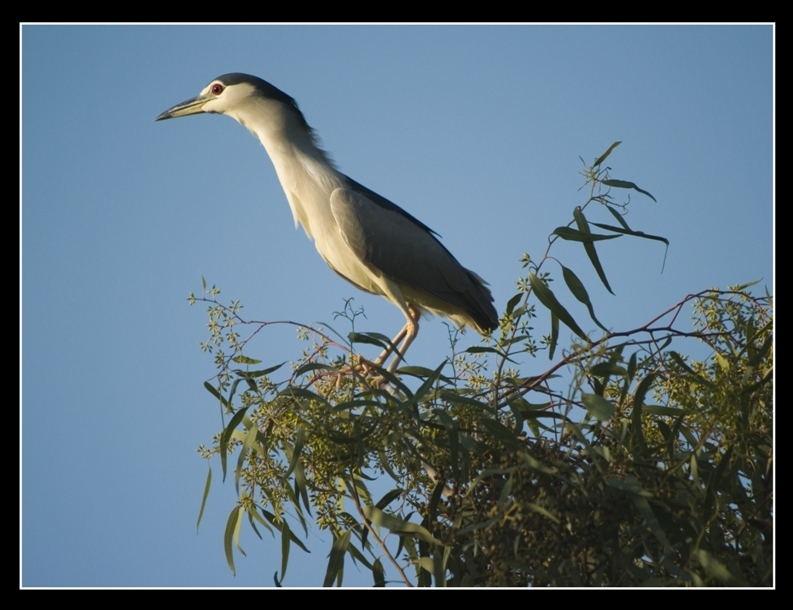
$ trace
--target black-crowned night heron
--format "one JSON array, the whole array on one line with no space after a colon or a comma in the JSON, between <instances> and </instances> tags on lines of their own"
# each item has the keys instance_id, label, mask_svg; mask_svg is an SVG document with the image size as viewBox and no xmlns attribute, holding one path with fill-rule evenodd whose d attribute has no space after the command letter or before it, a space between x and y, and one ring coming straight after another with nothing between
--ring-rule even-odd
<instances>
[{"instance_id":1,"label":"black-crowned night heron","mask_svg":"<svg viewBox=\"0 0 793 610\"><path fill-rule=\"evenodd\" d=\"M156 121L201 113L225 114L249 129L261 142L271 159L292 211L296 224L300 223L324 260L335 272L362 290L382 296L397 306L406 317L406 325L391 343L398 351L387 370L392 373L416 336L422 310L449 318L459 326L468 326L483 334L498 327L498 318L488 286L477 274L463 267L437 239L432 230L396 205L339 172L322 149L294 99L262 79L245 74L231 73L216 78L195 98L177 105L159 115ZM392 350L388 348L375 362L382 366Z\"/></svg>"}]
</instances>

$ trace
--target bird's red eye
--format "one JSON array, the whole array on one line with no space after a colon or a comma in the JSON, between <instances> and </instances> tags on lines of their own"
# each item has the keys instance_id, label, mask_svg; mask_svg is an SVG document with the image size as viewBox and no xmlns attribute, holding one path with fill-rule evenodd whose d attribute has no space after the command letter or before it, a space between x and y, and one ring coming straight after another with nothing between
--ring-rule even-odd
<instances>
[{"instance_id":1,"label":"bird's red eye","mask_svg":"<svg viewBox=\"0 0 793 610\"><path fill-rule=\"evenodd\" d=\"M211 93L215 95L218 95L223 92L224 88L223 84L217 83L216 83L212 85L211 89Z\"/></svg>"}]
</instances>

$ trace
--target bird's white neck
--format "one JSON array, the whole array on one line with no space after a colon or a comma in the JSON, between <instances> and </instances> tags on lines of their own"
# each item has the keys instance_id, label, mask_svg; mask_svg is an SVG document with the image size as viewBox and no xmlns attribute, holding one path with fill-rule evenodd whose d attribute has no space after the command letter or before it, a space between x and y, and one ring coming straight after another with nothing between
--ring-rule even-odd
<instances>
[{"instance_id":1,"label":"bird's white neck","mask_svg":"<svg viewBox=\"0 0 793 610\"><path fill-rule=\"evenodd\" d=\"M333 190L342 185L342 178L325 152L317 146L313 135L294 113L285 111L283 104L269 100L255 100L257 107L249 109L243 107L227 113L254 134L265 148L273 164L290 206L296 226L299 222L310 238L314 239L321 226L321 220L333 216L327 203ZM313 205L311 210L306 208Z\"/></svg>"}]
</instances>

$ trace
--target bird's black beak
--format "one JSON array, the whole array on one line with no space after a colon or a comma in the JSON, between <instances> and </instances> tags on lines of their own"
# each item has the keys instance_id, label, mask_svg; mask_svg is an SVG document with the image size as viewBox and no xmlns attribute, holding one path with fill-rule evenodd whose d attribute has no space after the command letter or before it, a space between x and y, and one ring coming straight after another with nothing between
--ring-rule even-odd
<instances>
[{"instance_id":1,"label":"bird's black beak","mask_svg":"<svg viewBox=\"0 0 793 610\"><path fill-rule=\"evenodd\" d=\"M204 104L210 99L205 96L199 96L190 100L189 100L176 105L162 113L154 120L157 121L191 115L205 112L203 109Z\"/></svg>"}]
</instances>

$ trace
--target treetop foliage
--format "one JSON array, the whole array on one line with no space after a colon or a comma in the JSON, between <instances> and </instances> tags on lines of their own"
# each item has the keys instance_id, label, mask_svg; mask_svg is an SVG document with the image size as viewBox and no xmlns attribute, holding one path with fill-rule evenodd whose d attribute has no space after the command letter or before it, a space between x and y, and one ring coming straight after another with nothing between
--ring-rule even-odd
<instances>
[{"instance_id":1,"label":"treetop foliage","mask_svg":"<svg viewBox=\"0 0 793 610\"><path fill-rule=\"evenodd\" d=\"M388 345L387 336L355 331L360 312L348 302L339 316L352 330L345 335L292 322L306 346L300 361L262 366L262 356L254 357L254 338L272 323L243 319L240 302L222 303L214 286L189 299L208 303L210 337L201 347L213 354L218 373L205 387L221 405L221 429L209 447L200 446L201 457L219 460L223 476L232 475L239 498L226 523L223 547L233 572L245 521L260 539L264 529L280 539L282 561L274 584L285 582L292 546L308 552L303 537L312 526L331 532L332 540L324 586L341 585L349 560L371 573L373 585L433 586L769 586L773 584L773 297L752 295L748 285L687 295L637 329L609 330L598 320L585 286L573 271L549 255L558 239L580 243L605 290L612 291L597 252L609 240L627 236L668 244L667 239L631 228L624 217L631 199L617 203L615 195L631 191L655 199L632 182L613 178L605 162L619 141L582 171L589 194L568 225L554 229L541 259L521 258L525 272L504 311L499 328L478 345L459 351L456 332L450 332L451 356L430 368L404 365L395 376L361 358L359 344ZM585 333L564 305L572 297L584 305L601 334ZM572 345L559 348L559 322L579 337ZM533 327L538 315L550 316L550 333L538 338ZM551 288L551 261L561 273L563 288ZM198 522L213 482L210 468ZM381 374L389 384L375 388L369 381ZM542 371L540 355L546 353L552 364ZM706 347L702 360L686 355ZM589 221L598 213L610 222Z\"/></svg>"}]
</instances>

